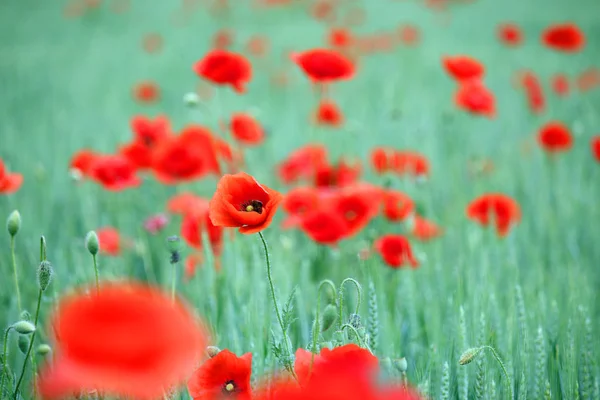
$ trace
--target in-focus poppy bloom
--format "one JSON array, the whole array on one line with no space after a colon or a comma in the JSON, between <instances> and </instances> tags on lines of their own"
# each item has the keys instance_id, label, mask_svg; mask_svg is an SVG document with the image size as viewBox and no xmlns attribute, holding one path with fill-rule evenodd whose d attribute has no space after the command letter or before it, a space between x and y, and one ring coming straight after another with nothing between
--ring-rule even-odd
<instances>
[{"instance_id":1,"label":"in-focus poppy bloom","mask_svg":"<svg viewBox=\"0 0 600 400\"><path fill-rule=\"evenodd\" d=\"M591 147L592 153L595 158L599 163L600 161L600 135L593 137L591 141Z\"/></svg>"},{"instance_id":2,"label":"in-focus poppy bloom","mask_svg":"<svg viewBox=\"0 0 600 400\"><path fill-rule=\"evenodd\" d=\"M10 194L18 191L21 186L23 182L23 176L19 173L10 173L6 171L6 168L2 159L0 159L0 195L5 194Z\"/></svg>"},{"instance_id":3,"label":"in-focus poppy bloom","mask_svg":"<svg viewBox=\"0 0 600 400\"><path fill-rule=\"evenodd\" d=\"M135 85L133 91L133 95L134 99L142 103L152 103L158 101L160 97L160 89L156 83L149 81L145 81L139 83Z\"/></svg>"},{"instance_id":4,"label":"in-focus poppy bloom","mask_svg":"<svg viewBox=\"0 0 600 400\"><path fill-rule=\"evenodd\" d=\"M349 228L343 216L328 207L321 207L308 211L301 219L300 226L301 230L312 240L317 243L327 245L335 245L347 236Z\"/></svg>"},{"instance_id":5,"label":"in-focus poppy bloom","mask_svg":"<svg viewBox=\"0 0 600 400\"><path fill-rule=\"evenodd\" d=\"M388 234L380 237L374 242L374 247L386 264L393 268L399 268L408 263L414 268L418 267L419 263L417 259L414 257L410 243L406 237L402 235L392 234Z\"/></svg>"},{"instance_id":6,"label":"in-focus poppy bloom","mask_svg":"<svg viewBox=\"0 0 600 400\"><path fill-rule=\"evenodd\" d=\"M136 175L136 168L129 160L121 155L98 155L94 160L90 168L90 175L93 180L101 184L106 190L113 191L120 191L125 189L139 186L141 182L140 178Z\"/></svg>"},{"instance_id":7,"label":"in-focus poppy bloom","mask_svg":"<svg viewBox=\"0 0 600 400\"><path fill-rule=\"evenodd\" d=\"M145 52L152 54L160 52L162 49L163 44L163 40L161 35L157 33L150 33L143 36L142 46Z\"/></svg>"},{"instance_id":8,"label":"in-focus poppy bloom","mask_svg":"<svg viewBox=\"0 0 600 400\"><path fill-rule=\"evenodd\" d=\"M225 348L215 356L204 362L193 374L188 382L188 391L194 400L217 400L231 397L240 400L249 400L251 397L251 388L250 381L251 375L252 353L246 353L240 357Z\"/></svg>"},{"instance_id":9,"label":"in-focus poppy bloom","mask_svg":"<svg viewBox=\"0 0 600 400\"><path fill-rule=\"evenodd\" d=\"M355 67L352 61L347 58L342 54L334 50L326 49L314 49L299 53L292 53L291 58L303 71L309 79L316 83L330 83L335 81L351 79L355 73Z\"/></svg>"},{"instance_id":10,"label":"in-focus poppy bloom","mask_svg":"<svg viewBox=\"0 0 600 400\"><path fill-rule=\"evenodd\" d=\"M250 115L245 113L236 113L231 116L229 127L232 135L235 140L245 145L252 146L261 144L263 142L265 135L264 129L256 119Z\"/></svg>"},{"instance_id":11,"label":"in-focus poppy bloom","mask_svg":"<svg viewBox=\"0 0 600 400\"><path fill-rule=\"evenodd\" d=\"M497 29L497 34L500 41L504 44L511 47L515 47L520 45L523 41L523 35L521 30L516 24L512 23L505 23L499 25Z\"/></svg>"},{"instance_id":12,"label":"in-focus poppy bloom","mask_svg":"<svg viewBox=\"0 0 600 400\"><path fill-rule=\"evenodd\" d=\"M229 85L238 93L245 93L247 85L252 77L252 65L243 55L229 51L216 49L205 55L203 59L197 62L194 66L194 73L218 86Z\"/></svg>"},{"instance_id":13,"label":"in-focus poppy bloom","mask_svg":"<svg viewBox=\"0 0 600 400\"><path fill-rule=\"evenodd\" d=\"M531 111L536 114L543 112L545 109L545 99L542 86L538 78L532 71L526 71L522 73L520 78L522 86L524 87L527 98L528 104Z\"/></svg>"},{"instance_id":14,"label":"in-focus poppy bloom","mask_svg":"<svg viewBox=\"0 0 600 400\"><path fill-rule=\"evenodd\" d=\"M573 138L567 126L558 121L551 121L540 128L537 139L540 146L546 151L550 153L555 153L567 151L572 147L573 142Z\"/></svg>"},{"instance_id":15,"label":"in-focus poppy bloom","mask_svg":"<svg viewBox=\"0 0 600 400\"><path fill-rule=\"evenodd\" d=\"M55 355L53 363L46 366L41 373L39 385L40 392L43 398L62 398L75 395L82 391L96 390L110 396L152 400L158 398L186 379L192 371L206 343L207 331L184 305L157 289L140 283L104 283L98 292L93 288L89 288L89 293L83 290L62 299L52 320L55 337Z\"/></svg>"},{"instance_id":16,"label":"in-focus poppy bloom","mask_svg":"<svg viewBox=\"0 0 600 400\"><path fill-rule=\"evenodd\" d=\"M216 49L226 50L232 45L234 40L232 31L227 29L223 29L216 32L213 37L212 40L213 47Z\"/></svg>"},{"instance_id":17,"label":"in-focus poppy bloom","mask_svg":"<svg viewBox=\"0 0 600 400\"><path fill-rule=\"evenodd\" d=\"M552 79L552 88L555 93L559 96L567 96L569 92L569 83L567 77L563 74L557 74L559 75L555 75Z\"/></svg>"},{"instance_id":18,"label":"in-focus poppy bloom","mask_svg":"<svg viewBox=\"0 0 600 400\"><path fill-rule=\"evenodd\" d=\"M168 184L174 184L185 181L190 181L198 179L208 174L212 174L219 175L220 170L212 134L208 129L198 125L191 125L183 129L179 136L172 136L167 140L163 140L153 153L152 166L153 171L156 177L161 183Z\"/></svg>"},{"instance_id":19,"label":"in-focus poppy bloom","mask_svg":"<svg viewBox=\"0 0 600 400\"><path fill-rule=\"evenodd\" d=\"M342 112L334 101L324 100L319 103L314 118L317 124L321 125L334 127L338 127L342 125L344 121L344 117Z\"/></svg>"},{"instance_id":20,"label":"in-focus poppy bloom","mask_svg":"<svg viewBox=\"0 0 600 400\"><path fill-rule=\"evenodd\" d=\"M319 194L317 190L311 187L296 187L285 194L282 203L282 207L285 212L290 214L282 224L283 228L290 228L298 225L305 214L319 207Z\"/></svg>"},{"instance_id":21,"label":"in-focus poppy bloom","mask_svg":"<svg viewBox=\"0 0 600 400\"><path fill-rule=\"evenodd\" d=\"M206 232L212 251L215 256L219 256L222 250L223 228L219 226L215 226L209 218L208 206L204 209L199 209L184 216L181 226L181 235L182 237L188 245L196 249L202 249L202 232Z\"/></svg>"},{"instance_id":22,"label":"in-focus poppy bloom","mask_svg":"<svg viewBox=\"0 0 600 400\"><path fill-rule=\"evenodd\" d=\"M168 224L169 220L168 216L164 214L157 214L149 217L145 220L143 226L145 230L149 233L154 235L158 233Z\"/></svg>"},{"instance_id":23,"label":"in-focus poppy bloom","mask_svg":"<svg viewBox=\"0 0 600 400\"><path fill-rule=\"evenodd\" d=\"M376 174L380 175L384 174L390 170L390 159L391 149L386 148L382 147L376 147L371 150L370 157L370 163L372 168Z\"/></svg>"},{"instance_id":24,"label":"in-focus poppy bloom","mask_svg":"<svg viewBox=\"0 0 600 400\"><path fill-rule=\"evenodd\" d=\"M545 29L542 35L542 43L550 48L558 51L571 53L581 51L585 45L585 37L583 33L577 25L572 23L564 23L562 24L558 24L552 25Z\"/></svg>"},{"instance_id":25,"label":"in-focus poppy bloom","mask_svg":"<svg viewBox=\"0 0 600 400\"><path fill-rule=\"evenodd\" d=\"M100 251L103 254L111 256L117 256L120 254L122 246L121 236L119 232L116 228L112 227L102 227L104 228L99 228L96 232L98 239Z\"/></svg>"},{"instance_id":26,"label":"in-focus poppy bloom","mask_svg":"<svg viewBox=\"0 0 600 400\"><path fill-rule=\"evenodd\" d=\"M330 46L334 48L344 49L352 45L354 39L351 31L345 28L333 28L328 32L327 41Z\"/></svg>"},{"instance_id":27,"label":"in-focus poppy bloom","mask_svg":"<svg viewBox=\"0 0 600 400\"><path fill-rule=\"evenodd\" d=\"M454 97L455 104L460 108L471 113L485 116L489 118L494 118L496 114L495 103L495 98L493 94L482 82L475 80L467 81L461 83Z\"/></svg>"},{"instance_id":28,"label":"in-focus poppy bloom","mask_svg":"<svg viewBox=\"0 0 600 400\"><path fill-rule=\"evenodd\" d=\"M418 215L414 215L413 224L412 235L419 240L423 241L427 241L439 236L443 233L442 229L432 222Z\"/></svg>"},{"instance_id":29,"label":"in-focus poppy bloom","mask_svg":"<svg viewBox=\"0 0 600 400\"><path fill-rule=\"evenodd\" d=\"M419 178L428 176L430 169L429 161L425 155L413 151L397 150L391 153L389 160L391 170L397 174L402 176L405 175L410 175Z\"/></svg>"},{"instance_id":30,"label":"in-focus poppy bloom","mask_svg":"<svg viewBox=\"0 0 600 400\"><path fill-rule=\"evenodd\" d=\"M277 166L277 172L281 180L286 184L290 184L302 179L313 179L318 168L328 164L327 159L327 150L322 144L308 144L293 151L287 158Z\"/></svg>"},{"instance_id":31,"label":"in-focus poppy bloom","mask_svg":"<svg viewBox=\"0 0 600 400\"><path fill-rule=\"evenodd\" d=\"M460 55L458 56L442 56L442 63L446 71L451 77L459 82L474 79L482 79L485 73L485 68L481 62L469 56Z\"/></svg>"},{"instance_id":32,"label":"in-focus poppy bloom","mask_svg":"<svg viewBox=\"0 0 600 400\"><path fill-rule=\"evenodd\" d=\"M388 190L383 192L383 212L385 217L390 221L397 222L405 220L408 217L414 212L415 206L414 201L409 196L402 192L394 190Z\"/></svg>"},{"instance_id":33,"label":"in-focus poppy bloom","mask_svg":"<svg viewBox=\"0 0 600 400\"><path fill-rule=\"evenodd\" d=\"M209 203L209 215L212 222L215 226L228 227L238 227L241 234L248 234L255 233L263 230L269 226L283 197L279 192L258 183L254 177L242 172L232 175L227 173L219 181L217 189Z\"/></svg>"},{"instance_id":34,"label":"in-focus poppy bloom","mask_svg":"<svg viewBox=\"0 0 600 400\"><path fill-rule=\"evenodd\" d=\"M521 212L518 203L512 198L503 194L493 193L489 193L480 196L472 201L467 207L466 212L468 218L477 222L483 226L488 226L491 220L496 226L496 231L500 237L506 236L509 232L511 227L521 220Z\"/></svg>"},{"instance_id":35,"label":"in-focus poppy bloom","mask_svg":"<svg viewBox=\"0 0 600 400\"><path fill-rule=\"evenodd\" d=\"M69 168L74 177L78 179L91 176L92 166L94 162L99 155L98 153L92 150L88 149L83 149L76 152L72 157L69 164Z\"/></svg>"}]
</instances>

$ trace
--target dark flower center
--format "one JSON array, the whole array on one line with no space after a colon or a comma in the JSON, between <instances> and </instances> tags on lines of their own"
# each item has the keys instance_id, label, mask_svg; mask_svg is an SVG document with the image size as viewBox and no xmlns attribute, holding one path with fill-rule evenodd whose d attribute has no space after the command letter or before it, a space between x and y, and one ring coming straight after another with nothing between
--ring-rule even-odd
<instances>
[{"instance_id":1,"label":"dark flower center","mask_svg":"<svg viewBox=\"0 0 600 400\"><path fill-rule=\"evenodd\" d=\"M229 380L223 385L222 389L222 393L225 395L231 395L235 393L237 389L237 388L234 381L233 380Z\"/></svg>"},{"instance_id":2,"label":"dark flower center","mask_svg":"<svg viewBox=\"0 0 600 400\"><path fill-rule=\"evenodd\" d=\"M242 204L242 211L249 212L255 212L259 214L262 214L263 210L263 204L261 201L257 200L252 200Z\"/></svg>"}]
</instances>

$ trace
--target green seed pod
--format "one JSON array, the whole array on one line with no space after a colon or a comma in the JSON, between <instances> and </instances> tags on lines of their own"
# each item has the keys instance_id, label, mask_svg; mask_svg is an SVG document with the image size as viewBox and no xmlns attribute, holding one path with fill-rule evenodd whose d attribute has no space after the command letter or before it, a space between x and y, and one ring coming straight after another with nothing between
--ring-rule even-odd
<instances>
[{"instance_id":1,"label":"green seed pod","mask_svg":"<svg viewBox=\"0 0 600 400\"><path fill-rule=\"evenodd\" d=\"M100 245L98 237L95 231L91 231L87 233L85 240L86 247L89 252L93 255L97 255L100 247Z\"/></svg>"},{"instance_id":2,"label":"green seed pod","mask_svg":"<svg viewBox=\"0 0 600 400\"><path fill-rule=\"evenodd\" d=\"M42 261L38 267L37 276L39 288L44 292L52 280L53 273L53 269L51 263L47 261Z\"/></svg>"},{"instance_id":3,"label":"green seed pod","mask_svg":"<svg viewBox=\"0 0 600 400\"><path fill-rule=\"evenodd\" d=\"M18 232L21 226L21 217L19 211L15 210L9 215L9 216L7 220L7 229L12 238L13 237L14 237Z\"/></svg>"},{"instance_id":4,"label":"green seed pod","mask_svg":"<svg viewBox=\"0 0 600 400\"><path fill-rule=\"evenodd\" d=\"M402 358L395 360L394 361L394 366L401 372L406 372L408 367L407 361L405 357L402 357Z\"/></svg>"},{"instance_id":5,"label":"green seed pod","mask_svg":"<svg viewBox=\"0 0 600 400\"><path fill-rule=\"evenodd\" d=\"M221 349L215 346L208 346L206 349L207 355L211 358L215 357L221 350Z\"/></svg>"},{"instance_id":6,"label":"green seed pod","mask_svg":"<svg viewBox=\"0 0 600 400\"><path fill-rule=\"evenodd\" d=\"M474 360L481 352L484 349L480 347L476 348L470 348L465 351L461 356L458 362L459 362L460 365L464 365L468 364Z\"/></svg>"},{"instance_id":7,"label":"green seed pod","mask_svg":"<svg viewBox=\"0 0 600 400\"><path fill-rule=\"evenodd\" d=\"M34 332L36 329L35 325L34 325L30 322L25 320L21 320L12 325L13 329L22 335L27 335Z\"/></svg>"},{"instance_id":8,"label":"green seed pod","mask_svg":"<svg viewBox=\"0 0 600 400\"><path fill-rule=\"evenodd\" d=\"M23 355L26 355L30 344L30 340L28 336L24 335L20 335L18 339L18 345L19 349Z\"/></svg>"},{"instance_id":9,"label":"green seed pod","mask_svg":"<svg viewBox=\"0 0 600 400\"><path fill-rule=\"evenodd\" d=\"M337 309L334 305L330 304L328 304L325 308L322 315L321 322L321 332L324 332L328 330L337 320Z\"/></svg>"},{"instance_id":10,"label":"green seed pod","mask_svg":"<svg viewBox=\"0 0 600 400\"><path fill-rule=\"evenodd\" d=\"M38 346L36 350L36 353L42 356L44 356L50 353L51 353L52 349L51 348L48 344L42 344Z\"/></svg>"}]
</instances>

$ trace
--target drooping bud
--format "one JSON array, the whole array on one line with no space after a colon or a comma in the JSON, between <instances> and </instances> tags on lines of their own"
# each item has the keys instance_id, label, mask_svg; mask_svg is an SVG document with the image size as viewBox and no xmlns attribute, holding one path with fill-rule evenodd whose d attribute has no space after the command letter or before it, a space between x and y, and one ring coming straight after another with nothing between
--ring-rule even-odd
<instances>
[{"instance_id":1,"label":"drooping bud","mask_svg":"<svg viewBox=\"0 0 600 400\"><path fill-rule=\"evenodd\" d=\"M95 231L90 231L86 236L85 242L87 250L94 256L97 255L100 247L100 245L98 237Z\"/></svg>"},{"instance_id":2,"label":"drooping bud","mask_svg":"<svg viewBox=\"0 0 600 400\"><path fill-rule=\"evenodd\" d=\"M394 360L394 364L397 369L401 372L406 372L408 368L408 364L406 358L404 357L401 358L396 360Z\"/></svg>"},{"instance_id":3,"label":"drooping bud","mask_svg":"<svg viewBox=\"0 0 600 400\"><path fill-rule=\"evenodd\" d=\"M51 353L52 349L51 348L48 344L42 344L38 346L36 350L36 353L42 356L44 356L50 353Z\"/></svg>"},{"instance_id":4,"label":"drooping bud","mask_svg":"<svg viewBox=\"0 0 600 400\"><path fill-rule=\"evenodd\" d=\"M460 365L464 365L468 364L474 360L479 354L483 350L482 346L477 348L470 348L465 351L461 356L458 361Z\"/></svg>"},{"instance_id":5,"label":"drooping bud","mask_svg":"<svg viewBox=\"0 0 600 400\"><path fill-rule=\"evenodd\" d=\"M14 210L9 216L7 220L7 229L12 238L13 237L18 233L21 225L21 218L20 214L18 210Z\"/></svg>"},{"instance_id":6,"label":"drooping bud","mask_svg":"<svg viewBox=\"0 0 600 400\"><path fill-rule=\"evenodd\" d=\"M18 345L19 349L23 355L26 355L30 344L30 340L28 336L24 335L20 335L18 338Z\"/></svg>"},{"instance_id":7,"label":"drooping bud","mask_svg":"<svg viewBox=\"0 0 600 400\"><path fill-rule=\"evenodd\" d=\"M328 330L337 320L337 309L334 305L330 304L328 304L325 308L323 312L321 323L321 332L324 332Z\"/></svg>"},{"instance_id":8,"label":"drooping bud","mask_svg":"<svg viewBox=\"0 0 600 400\"><path fill-rule=\"evenodd\" d=\"M45 291L52 279L53 274L53 270L52 266L50 262L45 260L41 262L37 272L37 276L39 288L43 291Z\"/></svg>"},{"instance_id":9,"label":"drooping bud","mask_svg":"<svg viewBox=\"0 0 600 400\"><path fill-rule=\"evenodd\" d=\"M215 357L221 350L221 349L215 346L208 346L206 349L206 351L207 355L211 358Z\"/></svg>"},{"instance_id":10,"label":"drooping bud","mask_svg":"<svg viewBox=\"0 0 600 400\"><path fill-rule=\"evenodd\" d=\"M26 320L21 320L12 325L13 329L22 335L27 335L33 333L36 329L35 325L30 322Z\"/></svg>"},{"instance_id":11,"label":"drooping bud","mask_svg":"<svg viewBox=\"0 0 600 400\"><path fill-rule=\"evenodd\" d=\"M178 236L174 235L167 238L167 243L170 254L171 254L170 261L171 264L175 264L179 262L180 258L179 247L180 249L180 240Z\"/></svg>"}]
</instances>

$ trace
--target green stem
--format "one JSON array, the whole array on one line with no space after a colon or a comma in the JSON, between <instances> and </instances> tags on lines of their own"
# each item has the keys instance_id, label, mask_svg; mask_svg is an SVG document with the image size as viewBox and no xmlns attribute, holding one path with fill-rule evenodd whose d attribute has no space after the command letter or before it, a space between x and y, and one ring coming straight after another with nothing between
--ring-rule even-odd
<instances>
[{"instance_id":1,"label":"green stem","mask_svg":"<svg viewBox=\"0 0 600 400\"><path fill-rule=\"evenodd\" d=\"M5 331L3 349L3 364L2 369L0 372L2 375L0 387L0 398L2 398L3 397L4 383L6 373L7 355L7 344L10 330L13 329L13 326L9 326Z\"/></svg>"},{"instance_id":2,"label":"green stem","mask_svg":"<svg viewBox=\"0 0 600 400\"><path fill-rule=\"evenodd\" d=\"M311 361L309 371L309 375L312 368L317 345L317 337L320 333L319 320L320 308L321 290L324 285L329 285L333 290L334 295L336 290L334 283L330 280L323 280L319 285L317 292L317 307L316 314L315 325L313 329L312 352Z\"/></svg>"},{"instance_id":3,"label":"green stem","mask_svg":"<svg viewBox=\"0 0 600 400\"><path fill-rule=\"evenodd\" d=\"M172 277L171 294L171 298L174 303L175 301L176 289L177 269L177 263L172 263Z\"/></svg>"},{"instance_id":4,"label":"green stem","mask_svg":"<svg viewBox=\"0 0 600 400\"><path fill-rule=\"evenodd\" d=\"M32 334L32 335L28 350L24 360L22 370L16 386L13 398L15 400L17 400L17 396L19 388L24 376L28 360L32 349L34 344L37 331L38 320L41 301L43 290L40 289L39 291L35 315L34 324L36 326L36 330Z\"/></svg>"},{"instance_id":5,"label":"green stem","mask_svg":"<svg viewBox=\"0 0 600 400\"><path fill-rule=\"evenodd\" d=\"M15 285L17 297L17 301L19 313L21 313L22 309L21 302L21 298L20 293L18 276L16 263L15 252L15 241L14 236L11 236L11 240L10 244L13 269Z\"/></svg>"},{"instance_id":6,"label":"green stem","mask_svg":"<svg viewBox=\"0 0 600 400\"><path fill-rule=\"evenodd\" d=\"M347 328L352 330L357 338L360 347L365 348L371 352L371 350L363 341L355 327L347 323L343 325L342 326L340 330L342 331Z\"/></svg>"},{"instance_id":7,"label":"green stem","mask_svg":"<svg viewBox=\"0 0 600 400\"><path fill-rule=\"evenodd\" d=\"M93 260L93 264L95 273L95 280L97 294L99 291L99 275L96 256L94 253L92 256Z\"/></svg>"},{"instance_id":8,"label":"green stem","mask_svg":"<svg viewBox=\"0 0 600 400\"><path fill-rule=\"evenodd\" d=\"M489 349L500 366L505 376L507 384L507 388L509 392L509 399L514 400L513 391L511 380L507 370L506 369L505 365L496 351L493 347L486 345L480 347L484 349Z\"/></svg>"},{"instance_id":9,"label":"green stem","mask_svg":"<svg viewBox=\"0 0 600 400\"><path fill-rule=\"evenodd\" d=\"M263 245L266 260L267 268L267 275L270 288L271 295L275 310L278 322L282 330L283 340L286 350L288 354L288 360L292 360L292 355L289 346L287 334L279 309L275 293L271 272L271 267L267 243L266 242L262 233L263 232L258 232L258 233ZM292 366L288 364L286 367L293 376L296 381L297 377Z\"/></svg>"},{"instance_id":10,"label":"green stem","mask_svg":"<svg viewBox=\"0 0 600 400\"><path fill-rule=\"evenodd\" d=\"M356 308L355 313L358 314L360 309L362 294L362 290L360 285L355 279L351 278L345 278L342 282L338 291L339 314L338 325L341 329L343 317L343 291L345 283L350 282L354 284L357 290L357 304Z\"/></svg>"}]
</instances>

